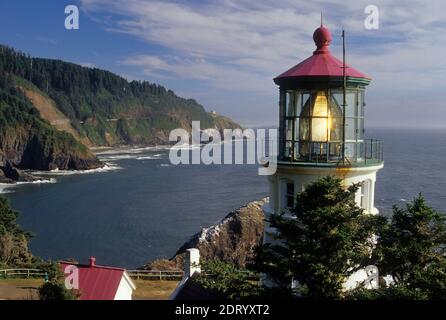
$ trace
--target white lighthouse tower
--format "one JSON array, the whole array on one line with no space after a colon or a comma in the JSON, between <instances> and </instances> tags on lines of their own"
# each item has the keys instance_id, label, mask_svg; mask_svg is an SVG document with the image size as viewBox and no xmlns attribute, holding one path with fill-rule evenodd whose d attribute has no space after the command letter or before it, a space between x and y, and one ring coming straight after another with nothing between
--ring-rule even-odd
<instances>
[{"instance_id":1,"label":"white lighthouse tower","mask_svg":"<svg viewBox=\"0 0 446 320\"><path fill-rule=\"evenodd\" d=\"M364 134L365 89L372 79L348 65L331 54L328 48L332 38L329 30L321 25L314 33L313 37L317 48L313 55L274 79L280 90L279 154L277 160L277 172L269 177L270 193L269 203L264 206L264 212L267 220L272 213L286 213L296 205L295 195L304 190L306 185L325 176L335 176L341 178L345 186L357 183L363 183L356 196L356 203L369 214L377 214L378 210L374 207L374 197L376 174L383 166L383 150L382 142L377 140L365 140ZM266 224L264 240L267 243L274 241L271 236L276 231ZM359 279L364 278L365 274L358 274L347 282L346 287L352 287Z\"/></svg>"}]
</instances>

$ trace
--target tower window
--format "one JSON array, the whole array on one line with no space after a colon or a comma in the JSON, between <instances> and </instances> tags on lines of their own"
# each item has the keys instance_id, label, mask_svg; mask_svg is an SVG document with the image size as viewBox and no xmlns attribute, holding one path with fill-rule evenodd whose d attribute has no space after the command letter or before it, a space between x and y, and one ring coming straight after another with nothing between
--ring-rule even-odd
<instances>
[{"instance_id":1,"label":"tower window","mask_svg":"<svg viewBox=\"0 0 446 320\"><path fill-rule=\"evenodd\" d=\"M286 204L288 208L292 208L294 207L294 203L295 191L294 183L287 183L286 186Z\"/></svg>"}]
</instances>

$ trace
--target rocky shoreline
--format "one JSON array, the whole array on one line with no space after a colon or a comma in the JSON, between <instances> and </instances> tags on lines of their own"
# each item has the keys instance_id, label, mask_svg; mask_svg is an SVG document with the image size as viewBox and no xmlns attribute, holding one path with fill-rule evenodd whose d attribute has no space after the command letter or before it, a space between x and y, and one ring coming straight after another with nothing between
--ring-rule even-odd
<instances>
[{"instance_id":1,"label":"rocky shoreline","mask_svg":"<svg viewBox=\"0 0 446 320\"><path fill-rule=\"evenodd\" d=\"M0 184L14 184L18 182L30 182L45 181L49 181L49 179L41 177L36 176L24 170L21 170L15 167L11 162L7 161L5 165L0 167Z\"/></svg>"},{"instance_id":2,"label":"rocky shoreline","mask_svg":"<svg viewBox=\"0 0 446 320\"><path fill-rule=\"evenodd\" d=\"M10 161L6 161L3 166L0 162L0 184L15 184L18 182L26 182L30 183L35 182L40 182L51 181L51 178L42 177L34 174L32 169L20 169L14 164ZM96 161L92 164L87 161L87 162L79 166L69 167L61 170L71 170L75 171L86 170L92 170L96 169L103 168L106 164L100 161ZM40 171L50 171L56 168L49 167ZM55 167L58 169L60 167Z\"/></svg>"},{"instance_id":3,"label":"rocky shoreline","mask_svg":"<svg viewBox=\"0 0 446 320\"><path fill-rule=\"evenodd\" d=\"M216 224L202 230L194 235L180 247L175 256L170 259L161 259L150 262L139 268L142 270L182 270L185 251L190 248L196 248L200 250L200 255L203 260L219 259L243 268L254 261L256 248L262 244L264 228L264 215L261 207L266 203L267 198L261 200L251 202L244 206L229 213L226 217Z\"/></svg>"}]
</instances>

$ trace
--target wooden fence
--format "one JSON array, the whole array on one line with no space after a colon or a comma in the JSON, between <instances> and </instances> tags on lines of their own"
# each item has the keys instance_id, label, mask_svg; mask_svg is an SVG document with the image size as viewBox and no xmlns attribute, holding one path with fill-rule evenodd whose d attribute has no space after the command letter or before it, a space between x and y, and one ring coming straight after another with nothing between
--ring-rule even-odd
<instances>
[{"instance_id":1,"label":"wooden fence","mask_svg":"<svg viewBox=\"0 0 446 320\"><path fill-rule=\"evenodd\" d=\"M184 275L184 271L170 271L150 270L129 270L127 271L131 278L137 280L180 280L182 279Z\"/></svg>"},{"instance_id":2,"label":"wooden fence","mask_svg":"<svg viewBox=\"0 0 446 320\"><path fill-rule=\"evenodd\" d=\"M8 269L0 270L0 278L41 278L46 276L46 272L43 271L38 269L30 269L21 268L17 269Z\"/></svg>"},{"instance_id":3,"label":"wooden fence","mask_svg":"<svg viewBox=\"0 0 446 320\"><path fill-rule=\"evenodd\" d=\"M127 270L128 273L131 278L137 280L181 280L184 275L184 271L172 271L150 270ZM0 270L0 279L5 278L43 278L47 275L43 270L37 269L29 269L22 268L18 269L6 269Z\"/></svg>"},{"instance_id":4,"label":"wooden fence","mask_svg":"<svg viewBox=\"0 0 446 320\"><path fill-rule=\"evenodd\" d=\"M181 280L184 276L184 271L173 271L151 270L127 270L130 277L134 280ZM0 279L11 278L44 278L47 273L42 270L38 269L27 269L24 268L20 269L8 269L0 270ZM253 274L251 278L254 280L258 280L258 275ZM209 274L205 271L202 272L206 275Z\"/></svg>"}]
</instances>

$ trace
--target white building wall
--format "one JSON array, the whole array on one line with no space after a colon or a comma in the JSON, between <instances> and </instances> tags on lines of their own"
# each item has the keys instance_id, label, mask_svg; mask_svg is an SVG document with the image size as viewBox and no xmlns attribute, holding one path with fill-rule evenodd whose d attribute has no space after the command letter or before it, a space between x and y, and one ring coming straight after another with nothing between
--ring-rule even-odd
<instances>
[{"instance_id":1,"label":"white building wall","mask_svg":"<svg viewBox=\"0 0 446 320\"><path fill-rule=\"evenodd\" d=\"M132 296L133 292L136 288L130 278L127 274L126 272L125 272L122 277L115 296L114 300L132 300Z\"/></svg>"}]
</instances>

